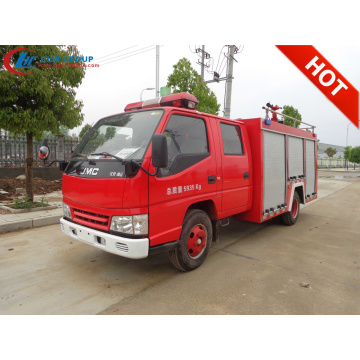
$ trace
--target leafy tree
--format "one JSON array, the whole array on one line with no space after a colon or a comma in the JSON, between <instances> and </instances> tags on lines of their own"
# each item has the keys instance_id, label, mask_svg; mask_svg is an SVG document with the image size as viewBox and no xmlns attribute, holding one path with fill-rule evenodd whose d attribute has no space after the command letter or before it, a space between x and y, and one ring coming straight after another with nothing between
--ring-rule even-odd
<instances>
[{"instance_id":1,"label":"leafy tree","mask_svg":"<svg viewBox=\"0 0 360 360\"><path fill-rule=\"evenodd\" d=\"M81 101L75 99L75 90L81 83L85 73L85 67L37 67L32 73L25 75L18 75L6 70L3 63L4 56L10 51L17 48L29 48L34 51L30 54L37 57L30 65L35 66L40 65L42 56L57 57L61 59L65 56L80 56L77 46L33 45L0 45L0 127L10 131L17 135L26 135L27 142L26 175L26 189L29 200L33 203L33 189L32 185L33 169L33 139L40 140L46 130L58 134L61 125L71 129L81 124L83 118L82 109L83 105ZM10 66L14 65L22 52L15 52L11 58Z\"/></svg>"},{"instance_id":2,"label":"leafy tree","mask_svg":"<svg viewBox=\"0 0 360 360\"><path fill-rule=\"evenodd\" d=\"M87 142L85 146L82 151L83 151L87 154L92 153L96 151L102 151L98 149L106 142L107 138L97 130L91 130L91 132L89 133Z\"/></svg>"},{"instance_id":3,"label":"leafy tree","mask_svg":"<svg viewBox=\"0 0 360 360\"><path fill-rule=\"evenodd\" d=\"M356 147L351 150L351 155L349 160L354 163L354 171L355 169L355 164L359 164L360 162L360 146Z\"/></svg>"},{"instance_id":4,"label":"leafy tree","mask_svg":"<svg viewBox=\"0 0 360 360\"><path fill-rule=\"evenodd\" d=\"M65 135L65 137L69 137L70 136L69 131L70 133L70 129L66 126L64 125L60 125L59 128L58 134Z\"/></svg>"},{"instance_id":5,"label":"leafy tree","mask_svg":"<svg viewBox=\"0 0 360 360\"><path fill-rule=\"evenodd\" d=\"M344 157L347 161L346 160L347 167L347 171L348 169L348 167L349 161L351 157L351 153L352 147L350 146L346 146L344 152Z\"/></svg>"},{"instance_id":6,"label":"leafy tree","mask_svg":"<svg viewBox=\"0 0 360 360\"><path fill-rule=\"evenodd\" d=\"M185 58L182 58L173 66L174 70L172 74L168 76L168 81L166 87L174 87L173 93L187 92L195 96L199 102L197 106L197 110L207 113L211 114L218 115L220 109L220 105L217 101L215 94L210 90L206 83L203 82L200 75L197 72L191 65L190 61Z\"/></svg>"},{"instance_id":7,"label":"leafy tree","mask_svg":"<svg viewBox=\"0 0 360 360\"><path fill-rule=\"evenodd\" d=\"M326 153L328 157L332 158L337 152L337 150L335 148L329 147L325 150L325 154Z\"/></svg>"},{"instance_id":8,"label":"leafy tree","mask_svg":"<svg viewBox=\"0 0 360 360\"><path fill-rule=\"evenodd\" d=\"M301 121L302 119L302 117L298 110L299 109L295 109L293 106L285 105L284 104L282 114L289 116ZM300 122L295 122L295 127L294 125L294 121L290 119L283 117L282 119L284 122L284 124L290 126L298 128L300 126Z\"/></svg>"},{"instance_id":9,"label":"leafy tree","mask_svg":"<svg viewBox=\"0 0 360 360\"><path fill-rule=\"evenodd\" d=\"M59 128L59 130L54 133L51 131L44 131L44 132L43 136L48 138L49 137L54 137L56 135L64 135L66 139L67 138L72 137L74 136L70 135L70 129L67 127L63 125L60 125Z\"/></svg>"},{"instance_id":10,"label":"leafy tree","mask_svg":"<svg viewBox=\"0 0 360 360\"><path fill-rule=\"evenodd\" d=\"M88 124L85 124L81 130L79 134L79 139L81 140L83 137L92 126Z\"/></svg>"},{"instance_id":11,"label":"leafy tree","mask_svg":"<svg viewBox=\"0 0 360 360\"><path fill-rule=\"evenodd\" d=\"M111 139L115 136L116 132L116 128L114 127L108 127L106 130L105 137L107 140Z\"/></svg>"}]
</instances>

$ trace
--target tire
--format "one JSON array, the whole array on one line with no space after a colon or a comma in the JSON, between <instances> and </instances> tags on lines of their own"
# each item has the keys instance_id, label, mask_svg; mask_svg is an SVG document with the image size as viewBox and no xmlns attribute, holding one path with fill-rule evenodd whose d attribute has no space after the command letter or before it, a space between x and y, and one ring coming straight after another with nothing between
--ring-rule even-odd
<instances>
[{"instance_id":1,"label":"tire","mask_svg":"<svg viewBox=\"0 0 360 360\"><path fill-rule=\"evenodd\" d=\"M184 272L193 270L200 266L205 260L208 254L212 240L212 224L208 214L201 210L194 209L187 212L184 218L181 235L179 241L180 243L177 249L169 251L169 259L173 266L179 270Z\"/></svg>"},{"instance_id":2,"label":"tire","mask_svg":"<svg viewBox=\"0 0 360 360\"><path fill-rule=\"evenodd\" d=\"M282 215L282 220L286 225L290 226L295 224L299 216L300 208L300 199L297 191L295 191L291 208L291 210L287 212Z\"/></svg>"}]
</instances>

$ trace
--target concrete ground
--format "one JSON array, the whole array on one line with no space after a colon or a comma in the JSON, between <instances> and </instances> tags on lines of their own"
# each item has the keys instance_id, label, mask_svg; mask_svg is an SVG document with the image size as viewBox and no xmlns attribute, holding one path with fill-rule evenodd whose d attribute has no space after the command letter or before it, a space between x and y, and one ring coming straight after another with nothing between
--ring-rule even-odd
<instances>
[{"instance_id":1,"label":"concrete ground","mask_svg":"<svg viewBox=\"0 0 360 360\"><path fill-rule=\"evenodd\" d=\"M189 273L179 273L171 267L166 256L161 254L141 260L133 260L106 253L66 237L61 232L58 225L54 225L0 235L0 314L262 314L360 314L360 183L357 176L336 180L329 172L319 171L319 200L302 208L300 216L295 226L288 227L275 220L267 224L256 224L234 221L227 227L220 229L220 244L213 244L209 256L201 267Z\"/></svg>"}]
</instances>

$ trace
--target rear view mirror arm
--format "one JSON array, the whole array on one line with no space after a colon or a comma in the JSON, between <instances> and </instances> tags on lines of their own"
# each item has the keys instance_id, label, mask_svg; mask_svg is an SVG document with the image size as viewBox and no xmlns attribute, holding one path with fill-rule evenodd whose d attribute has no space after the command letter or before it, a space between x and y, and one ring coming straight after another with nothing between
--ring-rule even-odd
<instances>
[{"instance_id":1,"label":"rear view mirror arm","mask_svg":"<svg viewBox=\"0 0 360 360\"><path fill-rule=\"evenodd\" d=\"M156 172L153 174L152 174L149 172L139 164L136 161L132 160L131 159L131 164L134 164L135 165L143 171L148 175L150 176L154 176L157 175L158 169L159 168L156 168Z\"/></svg>"}]
</instances>

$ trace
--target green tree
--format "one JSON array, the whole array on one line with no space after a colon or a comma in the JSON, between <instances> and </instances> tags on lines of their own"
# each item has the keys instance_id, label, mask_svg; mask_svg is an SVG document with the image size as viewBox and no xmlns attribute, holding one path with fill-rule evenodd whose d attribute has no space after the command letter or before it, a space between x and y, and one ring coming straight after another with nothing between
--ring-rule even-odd
<instances>
[{"instance_id":1,"label":"green tree","mask_svg":"<svg viewBox=\"0 0 360 360\"><path fill-rule=\"evenodd\" d=\"M172 74L168 76L167 87L173 87L173 93L187 92L195 96L199 102L197 106L197 110L203 112L211 114L218 115L220 109L220 105L217 101L215 94L210 90L206 83L203 82L200 76L197 72L191 65L190 61L185 58L182 58L173 66L174 70Z\"/></svg>"},{"instance_id":2,"label":"green tree","mask_svg":"<svg viewBox=\"0 0 360 360\"><path fill-rule=\"evenodd\" d=\"M360 162L360 146L356 147L351 150L351 155L349 160L354 163L354 171L355 169L355 164L359 164Z\"/></svg>"},{"instance_id":3,"label":"green tree","mask_svg":"<svg viewBox=\"0 0 360 360\"><path fill-rule=\"evenodd\" d=\"M85 75L85 67L52 67L46 68L42 67L34 68L32 73L27 75L18 75L6 70L3 63L4 56L10 51L17 48L27 48L33 50L30 56L37 56L30 65L35 66L41 63L41 57L59 57L60 61L65 56L80 56L77 46L33 45L0 45L0 128L6 129L17 135L26 135L27 143L26 172L26 190L28 198L33 202L33 189L32 185L33 171L33 139L41 140L44 132L58 133L61 125L71 129L81 124L83 118L82 109L83 105L81 101L75 99L75 90L81 83ZM11 58L10 66L14 65L22 52L15 52Z\"/></svg>"},{"instance_id":4,"label":"green tree","mask_svg":"<svg viewBox=\"0 0 360 360\"><path fill-rule=\"evenodd\" d=\"M65 137L69 137L70 136L69 131L70 133L70 129L66 126L64 125L60 125L59 128L58 134L65 135Z\"/></svg>"},{"instance_id":5,"label":"green tree","mask_svg":"<svg viewBox=\"0 0 360 360\"><path fill-rule=\"evenodd\" d=\"M302 119L302 117L298 110L299 109L295 109L293 106L285 105L284 104L282 114L289 116L301 121ZM295 125L293 120L283 117L282 119L284 122L284 124L290 126L298 128L300 126L300 122L296 122Z\"/></svg>"},{"instance_id":6,"label":"green tree","mask_svg":"<svg viewBox=\"0 0 360 360\"><path fill-rule=\"evenodd\" d=\"M326 153L328 157L332 158L337 152L337 150L335 148L329 147L325 150L325 154Z\"/></svg>"},{"instance_id":7,"label":"green tree","mask_svg":"<svg viewBox=\"0 0 360 360\"><path fill-rule=\"evenodd\" d=\"M116 128L114 127L107 127L105 135L105 137L107 140L111 139L115 136L116 132Z\"/></svg>"},{"instance_id":8,"label":"green tree","mask_svg":"<svg viewBox=\"0 0 360 360\"><path fill-rule=\"evenodd\" d=\"M350 146L346 146L344 150L344 158L346 159L347 169L348 170L349 161L351 157L351 153L352 147Z\"/></svg>"},{"instance_id":9,"label":"green tree","mask_svg":"<svg viewBox=\"0 0 360 360\"><path fill-rule=\"evenodd\" d=\"M92 126L88 124L85 124L81 130L79 134L79 139L81 140L85 134L86 134L88 130L92 128Z\"/></svg>"}]
</instances>

